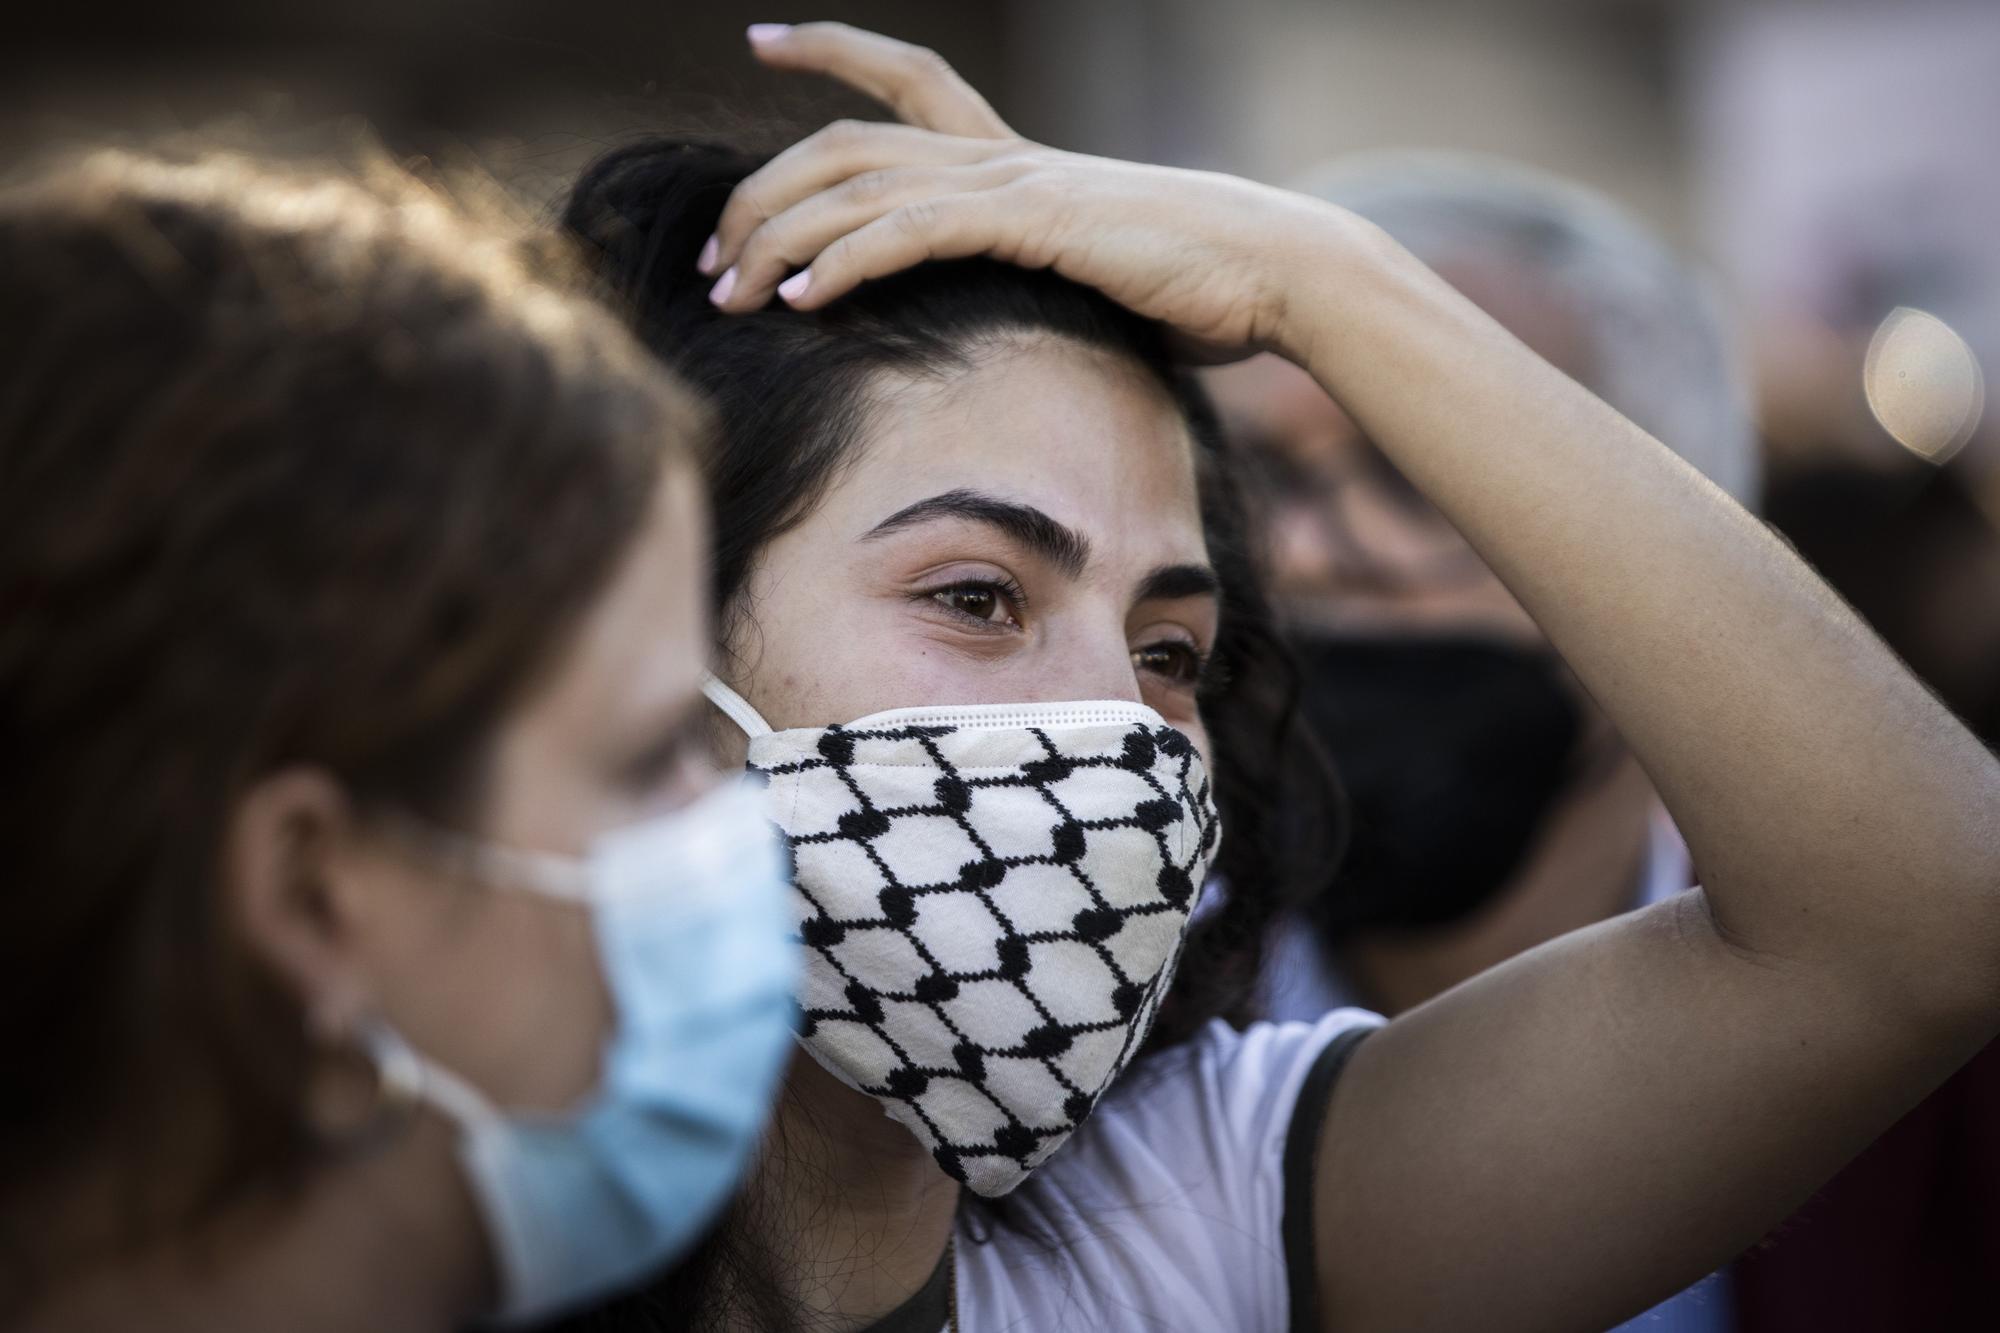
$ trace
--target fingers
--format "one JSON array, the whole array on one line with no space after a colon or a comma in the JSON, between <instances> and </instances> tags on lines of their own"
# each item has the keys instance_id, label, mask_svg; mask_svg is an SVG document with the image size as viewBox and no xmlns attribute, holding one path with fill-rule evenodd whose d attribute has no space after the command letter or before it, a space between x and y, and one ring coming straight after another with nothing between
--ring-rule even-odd
<instances>
[{"instance_id":1,"label":"fingers","mask_svg":"<svg viewBox=\"0 0 2000 1333\"><path fill-rule=\"evenodd\" d=\"M941 133L978 138L1010 138L1014 134L986 100L933 51L839 22L816 22L797 25L757 24L748 30L752 48L759 59L775 68L817 72L849 85L889 107L903 123Z\"/></svg>"},{"instance_id":2,"label":"fingers","mask_svg":"<svg viewBox=\"0 0 2000 1333\"><path fill-rule=\"evenodd\" d=\"M831 124L784 151L735 187L719 219L712 247L704 249L698 268L712 276L737 263L744 243L753 231L801 201L859 175L895 167L946 166L979 161L1011 149L1015 142L945 136L904 125L846 121Z\"/></svg>"},{"instance_id":3,"label":"fingers","mask_svg":"<svg viewBox=\"0 0 2000 1333\"><path fill-rule=\"evenodd\" d=\"M834 243L884 217L925 203L963 195L995 191L1031 169L1023 160L1001 158L973 164L903 167L860 173L831 188L813 194L758 226L744 242L739 257L717 283L715 303L724 310L741 311L760 309L793 271L816 261Z\"/></svg>"},{"instance_id":4,"label":"fingers","mask_svg":"<svg viewBox=\"0 0 2000 1333\"><path fill-rule=\"evenodd\" d=\"M902 124L838 123L795 145L738 185L697 265L705 274L720 274L710 297L721 308L738 311L761 308L775 291L796 308L813 309L864 282L927 260L1022 249L996 222L998 192L1031 169L1023 145L980 95L934 52L838 22L752 25L748 37L758 58L771 67L824 73L886 104ZM788 272L810 262L810 267L781 282Z\"/></svg>"},{"instance_id":5,"label":"fingers","mask_svg":"<svg viewBox=\"0 0 2000 1333\"><path fill-rule=\"evenodd\" d=\"M811 266L779 286L778 293L795 310L815 310L870 280L884 277L925 262L986 255L1034 267L1046 266L1050 258L1027 247L1005 217L1008 210L1001 198L1007 191L987 191L921 198L893 209L830 243L813 261Z\"/></svg>"}]
</instances>

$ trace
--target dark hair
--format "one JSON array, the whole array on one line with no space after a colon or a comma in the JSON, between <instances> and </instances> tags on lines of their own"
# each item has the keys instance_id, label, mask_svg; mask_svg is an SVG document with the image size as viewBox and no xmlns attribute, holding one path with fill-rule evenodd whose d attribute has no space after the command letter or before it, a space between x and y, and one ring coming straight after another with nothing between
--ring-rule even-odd
<instances>
[{"instance_id":1,"label":"dark hair","mask_svg":"<svg viewBox=\"0 0 2000 1333\"><path fill-rule=\"evenodd\" d=\"M1180 406L1196 442L1205 536L1222 585L1223 614L1214 650L1215 684L1202 701L1214 744L1224 834L1218 867L1229 888L1226 905L1196 928L1151 1045L1178 1043L1212 1017L1247 1019L1265 931L1275 906L1308 898L1325 883L1332 856L1322 821L1287 821L1286 810L1338 808L1324 759L1297 716L1297 670L1274 625L1252 554L1231 459L1204 393L1168 356L1163 330L1089 289L1053 275L980 259L929 264L868 286L813 314L773 306L752 314L724 315L709 303L694 261L734 185L761 163L727 147L651 139L608 154L583 173L562 216L615 296L625 302L645 344L709 396L721 423L709 473L715 517L714 593L725 626L743 613L739 597L764 546L812 512L862 442L871 377L885 369L932 375L966 369L980 340L1009 331L1050 333L1125 356L1146 369Z\"/></svg>"},{"instance_id":2,"label":"dark hair","mask_svg":"<svg viewBox=\"0 0 2000 1333\"><path fill-rule=\"evenodd\" d=\"M979 343L999 332L1050 333L1114 353L1143 366L1180 406L1196 442L1206 542L1222 584L1223 615L1213 654L1215 684L1202 701L1214 748L1216 788L1224 829L1218 868L1229 887L1224 905L1198 922L1148 1042L1149 1049L1185 1040L1212 1018L1250 1018L1268 928L1279 910L1306 900L1325 885L1337 850L1330 834L1338 804L1324 759L1296 716L1297 673L1276 631L1256 573L1229 458L1205 396L1169 359L1163 331L1091 290L1049 274L982 260L930 264L867 286L812 314L773 305L758 313L723 315L710 306L694 262L733 187L761 162L726 147L654 138L613 152L587 170L571 192L562 219L613 292L626 302L644 343L708 394L719 412L719 442L709 469L718 545L714 564L719 621L727 627L745 612L739 598L758 555L770 541L810 514L862 442L872 378L884 370L937 376L967 367Z\"/></svg>"},{"instance_id":3,"label":"dark hair","mask_svg":"<svg viewBox=\"0 0 2000 1333\"><path fill-rule=\"evenodd\" d=\"M314 1151L301 1106L310 1057L300 1005L243 947L217 883L219 845L235 801L259 778L292 763L324 767L363 805L390 802L442 818L476 818L484 739L556 652L639 530L663 464L704 422L611 316L533 276L506 239L466 225L429 189L280 174L235 158L182 163L108 153L0 196L0 749L0 842L8 856L0 918L0 1044L11 1072L0 1106L0 1260L0 1321L51 1259L39 1209L78 1170L103 1171L135 1213L103 1220L80 1263L182 1226L251 1189L295 1179ZM186 1093L218 1113L213 1170L162 1200L157 1182L190 1166L169 1126Z\"/></svg>"}]
</instances>

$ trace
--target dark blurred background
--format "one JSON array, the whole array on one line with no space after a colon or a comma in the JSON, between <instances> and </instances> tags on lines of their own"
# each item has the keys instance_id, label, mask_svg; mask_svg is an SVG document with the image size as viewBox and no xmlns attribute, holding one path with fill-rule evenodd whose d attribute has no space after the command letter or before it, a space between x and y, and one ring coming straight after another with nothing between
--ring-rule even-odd
<instances>
[{"instance_id":1,"label":"dark blurred background","mask_svg":"<svg viewBox=\"0 0 2000 1333\"><path fill-rule=\"evenodd\" d=\"M37 5L14 15L0 58L0 161L70 138L249 126L309 140L365 122L398 154L467 154L537 199L605 144L644 130L704 131L771 142L866 104L812 81L779 79L753 67L740 36L746 23L831 16L887 31L942 50L1027 136L1074 149L1215 167L1277 182L1341 152L1404 146L1475 150L1519 159L1601 189L1718 271L1757 357L1766 430L1781 465L1802 451L1887 467L1956 453L1975 435L1962 348L1989 371L2000 351L2000 174L1991 145L2000 131L2000 4L1971 0L1406 0L1393 4L1269 0L1012 0L944 5L905 0L852 0L819 10L667 0L196 0L151 4ZM1902 329L1946 400L1869 404L1860 368L1870 338L1904 305L1944 321ZM1960 462L1982 513L2000 513L1988 445Z\"/></svg>"}]
</instances>

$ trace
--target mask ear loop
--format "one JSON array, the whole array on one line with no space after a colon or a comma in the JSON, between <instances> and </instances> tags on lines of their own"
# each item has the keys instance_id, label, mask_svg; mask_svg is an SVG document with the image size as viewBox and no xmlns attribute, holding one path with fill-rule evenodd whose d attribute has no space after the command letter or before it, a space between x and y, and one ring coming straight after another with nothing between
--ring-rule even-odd
<instances>
[{"instance_id":1,"label":"mask ear loop","mask_svg":"<svg viewBox=\"0 0 2000 1333\"><path fill-rule=\"evenodd\" d=\"M424 1073L421 1059L387 1024L364 1019L343 1043L330 1041L332 1023L311 1017L307 1024L310 1042L325 1049L351 1045L366 1063L374 1080L369 1102L358 1119L343 1118L344 1123L330 1123L310 1108L306 1114L311 1130L323 1147L339 1154L367 1148L394 1135L406 1127L423 1101Z\"/></svg>"},{"instance_id":2,"label":"mask ear loop","mask_svg":"<svg viewBox=\"0 0 2000 1333\"><path fill-rule=\"evenodd\" d=\"M707 699L741 729L749 739L753 739L772 734L773 729L741 695L711 673L704 677L702 689Z\"/></svg>"}]
</instances>

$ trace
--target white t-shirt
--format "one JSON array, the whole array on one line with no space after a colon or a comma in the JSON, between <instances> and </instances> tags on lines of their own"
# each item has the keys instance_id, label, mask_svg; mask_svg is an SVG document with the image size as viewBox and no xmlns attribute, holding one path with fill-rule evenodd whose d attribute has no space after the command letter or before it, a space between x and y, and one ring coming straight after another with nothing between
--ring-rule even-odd
<instances>
[{"instance_id":1,"label":"white t-shirt","mask_svg":"<svg viewBox=\"0 0 2000 1333\"><path fill-rule=\"evenodd\" d=\"M1344 1050L1381 1020L1364 1011L1346 1008L1312 1023L1258 1023L1239 1033L1218 1020L1187 1043L1158 1053L1131 1071L1058 1152L1000 1204L1005 1220L970 1194L955 1228L957 1323L961 1333L1049 1333L1060 1330L1171 1330L1189 1333L1281 1333L1291 1325L1291 1303L1285 1237L1287 1137L1310 1077L1308 1112L1316 1123ZM874 1333L940 1330L945 1306L940 1281L876 1325Z\"/></svg>"}]
</instances>

